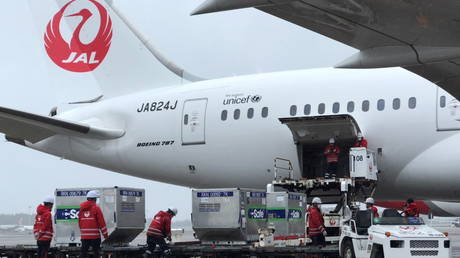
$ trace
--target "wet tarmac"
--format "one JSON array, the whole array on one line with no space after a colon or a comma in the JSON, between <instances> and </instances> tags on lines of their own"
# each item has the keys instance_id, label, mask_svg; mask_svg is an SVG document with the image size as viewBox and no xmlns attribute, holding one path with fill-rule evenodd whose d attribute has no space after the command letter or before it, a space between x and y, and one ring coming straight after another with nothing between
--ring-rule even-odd
<instances>
[{"instance_id":1,"label":"wet tarmac","mask_svg":"<svg viewBox=\"0 0 460 258\"><path fill-rule=\"evenodd\" d=\"M29 245L34 245L35 241L31 233L21 232L0 232L0 246L6 246ZM460 258L460 228L449 226L439 226L435 228L442 232L448 232L451 242L452 252L452 257L456 258ZM146 240L145 234L140 234L132 243L132 245L144 245ZM193 235L191 231L186 231L184 235L181 237L180 241L193 241Z\"/></svg>"}]
</instances>

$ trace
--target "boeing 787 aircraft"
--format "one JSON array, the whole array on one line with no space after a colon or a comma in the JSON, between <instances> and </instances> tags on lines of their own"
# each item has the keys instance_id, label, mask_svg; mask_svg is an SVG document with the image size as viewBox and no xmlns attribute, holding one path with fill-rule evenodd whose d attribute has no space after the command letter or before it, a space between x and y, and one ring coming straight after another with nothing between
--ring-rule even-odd
<instances>
[{"instance_id":1,"label":"boeing 787 aircraft","mask_svg":"<svg viewBox=\"0 0 460 258\"><path fill-rule=\"evenodd\" d=\"M101 0L29 0L42 40L42 50L52 79L64 87L79 87L90 80L100 86L100 96L71 103L71 109L53 108L48 116L0 107L0 129L10 141L66 159L137 177L190 187L243 187L262 188L274 178L273 161L277 158L290 160L296 178L313 176L320 170L322 150L330 137L335 137L338 144L347 147L354 141L357 133L362 132L369 141L369 148L378 151L381 172L376 197L384 201L415 196L419 198L452 202L459 201L460 109L456 97L460 96L458 59L460 55L457 11L460 7L459 1L448 0L434 3L428 0L416 1L318 0L207 0L193 14L253 7L356 48L360 51L334 68L291 71L208 80L190 74L161 55L126 18L116 7ZM348 69L344 68L381 68L377 69Z\"/></svg>"}]
</instances>

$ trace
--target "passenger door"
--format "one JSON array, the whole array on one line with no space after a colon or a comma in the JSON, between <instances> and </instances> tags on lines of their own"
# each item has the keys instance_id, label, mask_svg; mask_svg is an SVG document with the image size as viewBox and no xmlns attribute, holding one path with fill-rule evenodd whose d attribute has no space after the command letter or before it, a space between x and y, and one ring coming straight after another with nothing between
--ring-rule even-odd
<instances>
[{"instance_id":1,"label":"passenger door","mask_svg":"<svg viewBox=\"0 0 460 258\"><path fill-rule=\"evenodd\" d=\"M182 144L185 145L201 144L205 144L205 124L207 101L208 101L205 97L200 99L191 99L184 102L183 114L182 119Z\"/></svg>"},{"instance_id":2,"label":"passenger door","mask_svg":"<svg viewBox=\"0 0 460 258\"><path fill-rule=\"evenodd\" d=\"M439 131L448 130L460 130L460 102L448 93L442 89L438 87L437 92L437 128Z\"/></svg>"}]
</instances>

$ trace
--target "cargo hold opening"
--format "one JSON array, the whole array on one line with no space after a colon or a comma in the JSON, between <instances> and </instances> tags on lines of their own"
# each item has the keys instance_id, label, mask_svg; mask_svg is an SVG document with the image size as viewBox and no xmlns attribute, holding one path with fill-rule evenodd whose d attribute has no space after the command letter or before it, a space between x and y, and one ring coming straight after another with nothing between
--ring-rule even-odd
<instances>
[{"instance_id":1,"label":"cargo hold opening","mask_svg":"<svg viewBox=\"0 0 460 258\"><path fill-rule=\"evenodd\" d=\"M325 147L329 144L329 139L334 136L336 145L340 147L340 151L337 175L337 177L349 176L349 150L354 144L360 131L359 127L353 117L349 115L332 115L328 116L316 116L306 117L280 118L281 123L285 124L291 131L293 135L294 142L297 146L298 155L302 178L312 179L323 176L327 166L324 151Z\"/></svg>"}]
</instances>

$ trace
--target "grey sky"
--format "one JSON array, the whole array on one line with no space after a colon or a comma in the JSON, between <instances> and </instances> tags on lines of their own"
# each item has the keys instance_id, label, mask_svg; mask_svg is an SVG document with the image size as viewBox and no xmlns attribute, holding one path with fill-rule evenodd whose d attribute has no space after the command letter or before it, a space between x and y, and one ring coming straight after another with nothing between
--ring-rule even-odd
<instances>
[{"instance_id":1,"label":"grey sky","mask_svg":"<svg viewBox=\"0 0 460 258\"><path fill-rule=\"evenodd\" d=\"M124 14L146 34L164 55L192 73L209 78L285 70L332 66L355 52L355 50L317 34L254 9L242 10L191 17L189 13L203 1L201 0L113 0ZM0 143L0 162L1 166L0 179L0 213L30 212L44 196L52 194L55 188L89 186L124 186L145 188L147 192L147 215L151 214L172 204L180 209L178 219L190 219L190 189L145 180L118 174L64 160L10 143ZM3 6L4 13L0 17L1 30L0 51L0 86L2 90L0 96L0 106L14 108L45 115L58 101L52 92L41 53L44 48L36 48L36 41L42 39L37 36L27 1L4 1Z\"/></svg>"}]
</instances>

